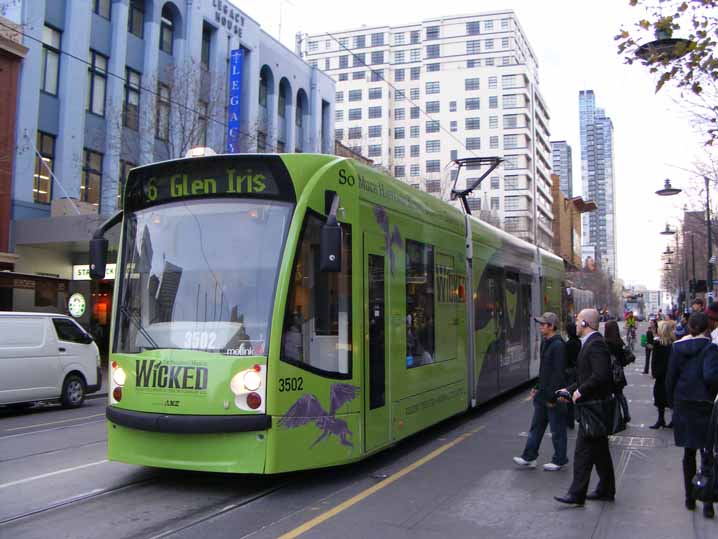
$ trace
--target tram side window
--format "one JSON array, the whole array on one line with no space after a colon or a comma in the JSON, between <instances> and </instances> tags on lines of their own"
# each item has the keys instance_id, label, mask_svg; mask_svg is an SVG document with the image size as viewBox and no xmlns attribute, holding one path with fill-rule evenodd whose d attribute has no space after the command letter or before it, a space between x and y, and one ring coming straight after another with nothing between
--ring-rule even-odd
<instances>
[{"instance_id":1,"label":"tram side window","mask_svg":"<svg viewBox=\"0 0 718 539\"><path fill-rule=\"evenodd\" d=\"M286 306L281 355L282 360L332 376L350 377L352 343L351 334L351 231L349 225L342 224L343 236L342 271L337 273L328 273L319 271L319 249L320 233L323 221L312 214L306 219L291 278L289 295Z\"/></svg>"},{"instance_id":2,"label":"tram side window","mask_svg":"<svg viewBox=\"0 0 718 539\"><path fill-rule=\"evenodd\" d=\"M434 250L432 246L411 240L406 240L406 261L406 293L407 369L433 363L435 359L434 264Z\"/></svg>"},{"instance_id":3,"label":"tram side window","mask_svg":"<svg viewBox=\"0 0 718 539\"><path fill-rule=\"evenodd\" d=\"M474 297L475 319L475 331L481 330L491 322L497 320L498 306L497 301L498 295L496 277L487 267L477 289L477 292Z\"/></svg>"}]
</instances>

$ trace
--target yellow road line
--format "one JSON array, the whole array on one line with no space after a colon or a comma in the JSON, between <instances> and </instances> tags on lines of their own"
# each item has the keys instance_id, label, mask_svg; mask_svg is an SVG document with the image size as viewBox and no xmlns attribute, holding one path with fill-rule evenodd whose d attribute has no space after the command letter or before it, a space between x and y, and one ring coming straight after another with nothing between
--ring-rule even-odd
<instances>
[{"instance_id":1,"label":"yellow road line","mask_svg":"<svg viewBox=\"0 0 718 539\"><path fill-rule=\"evenodd\" d=\"M7 432L29 429L37 427L52 425L70 422L93 418L103 416L105 416L105 413L100 413L76 418L38 424L29 425L29 426L18 427L7 429L3 429Z\"/></svg>"},{"instance_id":2,"label":"yellow road line","mask_svg":"<svg viewBox=\"0 0 718 539\"><path fill-rule=\"evenodd\" d=\"M365 490L339 505L281 536L277 539L293 539L308 531L358 503L373 494L395 482L411 472L425 464L484 428L484 425L460 436L454 440L438 448L414 463L406 467L373 486Z\"/></svg>"}]
</instances>

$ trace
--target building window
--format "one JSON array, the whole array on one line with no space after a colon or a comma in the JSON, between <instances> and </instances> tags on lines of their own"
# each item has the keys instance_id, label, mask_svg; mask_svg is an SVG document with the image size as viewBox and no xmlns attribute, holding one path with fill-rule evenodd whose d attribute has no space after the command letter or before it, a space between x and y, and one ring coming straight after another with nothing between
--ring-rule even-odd
<instances>
[{"instance_id":1,"label":"building window","mask_svg":"<svg viewBox=\"0 0 718 539\"><path fill-rule=\"evenodd\" d=\"M394 173L395 177L405 177L405 168L404 164L399 166L395 166L394 169Z\"/></svg>"},{"instance_id":2,"label":"building window","mask_svg":"<svg viewBox=\"0 0 718 539\"><path fill-rule=\"evenodd\" d=\"M504 49L508 49L509 47L509 38L507 37L505 37L501 39L501 48Z\"/></svg>"},{"instance_id":3,"label":"building window","mask_svg":"<svg viewBox=\"0 0 718 539\"><path fill-rule=\"evenodd\" d=\"M485 65L488 66L493 66L495 65L495 61L494 58L486 58L485 61Z\"/></svg>"},{"instance_id":4,"label":"building window","mask_svg":"<svg viewBox=\"0 0 718 539\"><path fill-rule=\"evenodd\" d=\"M372 33L371 36L371 45L374 46L380 46L384 45L384 33L380 32L378 33Z\"/></svg>"},{"instance_id":5,"label":"building window","mask_svg":"<svg viewBox=\"0 0 718 539\"><path fill-rule=\"evenodd\" d=\"M492 20L488 20L484 22L484 30L487 31L493 31L494 27L494 21Z\"/></svg>"},{"instance_id":6,"label":"building window","mask_svg":"<svg viewBox=\"0 0 718 539\"><path fill-rule=\"evenodd\" d=\"M503 145L505 149L513 149L518 148L518 135L504 135Z\"/></svg>"},{"instance_id":7,"label":"building window","mask_svg":"<svg viewBox=\"0 0 718 539\"><path fill-rule=\"evenodd\" d=\"M470 208L472 212L479 211L481 211L481 199L477 197L470 197L467 199L469 207Z\"/></svg>"},{"instance_id":8,"label":"building window","mask_svg":"<svg viewBox=\"0 0 718 539\"><path fill-rule=\"evenodd\" d=\"M476 54L480 53L481 49L480 40L471 40L466 42L466 54Z\"/></svg>"},{"instance_id":9,"label":"building window","mask_svg":"<svg viewBox=\"0 0 718 539\"><path fill-rule=\"evenodd\" d=\"M509 29L510 23L510 19L506 18L505 19L501 19L501 28L502 30L506 30Z\"/></svg>"},{"instance_id":10,"label":"building window","mask_svg":"<svg viewBox=\"0 0 718 539\"><path fill-rule=\"evenodd\" d=\"M504 179L505 190L519 190L519 177L516 175L507 175Z\"/></svg>"},{"instance_id":11,"label":"building window","mask_svg":"<svg viewBox=\"0 0 718 539\"><path fill-rule=\"evenodd\" d=\"M480 89L480 79L478 78L468 78L470 79L465 79L465 91L475 91Z\"/></svg>"},{"instance_id":12,"label":"building window","mask_svg":"<svg viewBox=\"0 0 718 539\"><path fill-rule=\"evenodd\" d=\"M439 58L440 56L440 45L438 44L434 44L426 46L426 58L428 59L432 59Z\"/></svg>"},{"instance_id":13,"label":"building window","mask_svg":"<svg viewBox=\"0 0 718 539\"><path fill-rule=\"evenodd\" d=\"M414 49L410 49L410 61L413 62L417 62L421 60L421 50L418 48Z\"/></svg>"},{"instance_id":14,"label":"building window","mask_svg":"<svg viewBox=\"0 0 718 539\"><path fill-rule=\"evenodd\" d=\"M490 187L492 190L496 190L500 189L500 177L498 176L494 176L490 178Z\"/></svg>"},{"instance_id":15,"label":"building window","mask_svg":"<svg viewBox=\"0 0 718 539\"><path fill-rule=\"evenodd\" d=\"M405 80L405 70L403 69L398 69L394 70L394 79L396 82L400 82Z\"/></svg>"},{"instance_id":16,"label":"building window","mask_svg":"<svg viewBox=\"0 0 718 539\"><path fill-rule=\"evenodd\" d=\"M362 128L360 127L353 127L348 129L348 139L353 140L361 139L362 137Z\"/></svg>"},{"instance_id":17,"label":"building window","mask_svg":"<svg viewBox=\"0 0 718 539\"><path fill-rule=\"evenodd\" d=\"M404 108L398 108L394 110L394 119L397 120L405 120L406 113L405 115L406 109Z\"/></svg>"},{"instance_id":18,"label":"building window","mask_svg":"<svg viewBox=\"0 0 718 539\"><path fill-rule=\"evenodd\" d=\"M365 79L365 71L357 71L352 73L352 79L355 80Z\"/></svg>"},{"instance_id":19,"label":"building window","mask_svg":"<svg viewBox=\"0 0 718 539\"><path fill-rule=\"evenodd\" d=\"M426 28L426 40L434 40L439 39L439 30L440 30L439 26L431 26Z\"/></svg>"},{"instance_id":20,"label":"building window","mask_svg":"<svg viewBox=\"0 0 718 539\"><path fill-rule=\"evenodd\" d=\"M380 125L373 125L368 127L368 134L369 138L377 138L381 137L382 126Z\"/></svg>"},{"instance_id":21,"label":"building window","mask_svg":"<svg viewBox=\"0 0 718 539\"><path fill-rule=\"evenodd\" d=\"M427 140L426 143L426 152L429 153L433 153L440 152L440 141L438 140Z\"/></svg>"},{"instance_id":22,"label":"building window","mask_svg":"<svg viewBox=\"0 0 718 539\"><path fill-rule=\"evenodd\" d=\"M61 41L61 32L47 26L43 26L42 75L41 90L52 95L57 95L58 91L59 71L59 60Z\"/></svg>"},{"instance_id":23,"label":"building window","mask_svg":"<svg viewBox=\"0 0 718 539\"><path fill-rule=\"evenodd\" d=\"M489 109L494 109L498 108L498 97L496 96L489 96Z\"/></svg>"},{"instance_id":24,"label":"building window","mask_svg":"<svg viewBox=\"0 0 718 539\"><path fill-rule=\"evenodd\" d=\"M363 119L362 118L362 109L360 108L353 108L348 110L348 117L349 121L354 121Z\"/></svg>"},{"instance_id":25,"label":"building window","mask_svg":"<svg viewBox=\"0 0 718 539\"><path fill-rule=\"evenodd\" d=\"M144 12L144 0L130 0L128 19L128 32L139 38L143 38Z\"/></svg>"},{"instance_id":26,"label":"building window","mask_svg":"<svg viewBox=\"0 0 718 539\"><path fill-rule=\"evenodd\" d=\"M336 140L340 140L342 139L344 134L344 130L340 128L336 129L335 130L335 138Z\"/></svg>"},{"instance_id":27,"label":"building window","mask_svg":"<svg viewBox=\"0 0 718 539\"><path fill-rule=\"evenodd\" d=\"M353 67L362 67L366 65L365 62L365 53L355 53L353 56Z\"/></svg>"},{"instance_id":28,"label":"building window","mask_svg":"<svg viewBox=\"0 0 718 539\"><path fill-rule=\"evenodd\" d=\"M410 44L416 44L420 43L421 39L419 30L415 30L410 32Z\"/></svg>"},{"instance_id":29,"label":"building window","mask_svg":"<svg viewBox=\"0 0 718 539\"><path fill-rule=\"evenodd\" d=\"M372 70L371 73L370 81L373 82L383 81L383 70L379 69L380 70Z\"/></svg>"},{"instance_id":30,"label":"building window","mask_svg":"<svg viewBox=\"0 0 718 539\"><path fill-rule=\"evenodd\" d=\"M426 172L429 173L436 173L440 172L440 161L438 160L427 160L426 163Z\"/></svg>"},{"instance_id":31,"label":"building window","mask_svg":"<svg viewBox=\"0 0 718 539\"><path fill-rule=\"evenodd\" d=\"M411 88L410 91L410 99L413 100L418 100L420 97L420 89L418 88Z\"/></svg>"},{"instance_id":32,"label":"building window","mask_svg":"<svg viewBox=\"0 0 718 539\"><path fill-rule=\"evenodd\" d=\"M96 206L100 205L100 197L102 178L102 170L103 154L90 150L84 149L84 155L80 195L82 201L88 202Z\"/></svg>"},{"instance_id":33,"label":"building window","mask_svg":"<svg viewBox=\"0 0 718 539\"><path fill-rule=\"evenodd\" d=\"M269 83L268 78L266 73L263 69L260 73L260 81L258 96L259 107L267 107L268 87Z\"/></svg>"},{"instance_id":34,"label":"building window","mask_svg":"<svg viewBox=\"0 0 718 539\"><path fill-rule=\"evenodd\" d=\"M498 149L499 147L499 137L497 136L490 136L490 149Z\"/></svg>"},{"instance_id":35,"label":"building window","mask_svg":"<svg viewBox=\"0 0 718 539\"><path fill-rule=\"evenodd\" d=\"M33 186L33 201L36 202L49 204L51 200L52 178L50 172L54 167L55 137L52 135L37 131L36 148L42 157L35 156L35 168Z\"/></svg>"},{"instance_id":36,"label":"building window","mask_svg":"<svg viewBox=\"0 0 718 539\"><path fill-rule=\"evenodd\" d=\"M440 131L440 125L439 121L427 121L426 124L425 129L426 133L436 133Z\"/></svg>"},{"instance_id":37,"label":"building window","mask_svg":"<svg viewBox=\"0 0 718 539\"><path fill-rule=\"evenodd\" d=\"M203 27L202 38L201 61L201 67L205 70L209 70L210 66L211 58L211 47L212 31L209 27L205 26Z\"/></svg>"},{"instance_id":38,"label":"building window","mask_svg":"<svg viewBox=\"0 0 718 539\"><path fill-rule=\"evenodd\" d=\"M368 148L368 157L380 157L382 153L382 147L379 143L379 145L369 145Z\"/></svg>"},{"instance_id":39,"label":"building window","mask_svg":"<svg viewBox=\"0 0 718 539\"><path fill-rule=\"evenodd\" d=\"M440 111L440 101L428 101L430 102L426 102L426 112L429 113L439 113Z\"/></svg>"},{"instance_id":40,"label":"building window","mask_svg":"<svg viewBox=\"0 0 718 539\"><path fill-rule=\"evenodd\" d=\"M426 82L425 87L425 94L429 95L433 94L440 93L440 82L436 81L432 81L434 82Z\"/></svg>"},{"instance_id":41,"label":"building window","mask_svg":"<svg viewBox=\"0 0 718 539\"><path fill-rule=\"evenodd\" d=\"M479 110L480 108L480 98L467 98L465 101L465 110Z\"/></svg>"},{"instance_id":42,"label":"building window","mask_svg":"<svg viewBox=\"0 0 718 539\"><path fill-rule=\"evenodd\" d=\"M404 139L405 137L405 128L403 127L398 127L394 129L394 139Z\"/></svg>"},{"instance_id":43,"label":"building window","mask_svg":"<svg viewBox=\"0 0 718 539\"><path fill-rule=\"evenodd\" d=\"M338 77L339 82L343 81L347 81L348 79L348 73L340 73Z\"/></svg>"},{"instance_id":44,"label":"building window","mask_svg":"<svg viewBox=\"0 0 718 539\"><path fill-rule=\"evenodd\" d=\"M308 44L308 48L310 52L314 52L318 50L318 42L316 41L309 41Z\"/></svg>"},{"instance_id":45,"label":"building window","mask_svg":"<svg viewBox=\"0 0 718 539\"><path fill-rule=\"evenodd\" d=\"M94 0L94 4L93 11L98 15L109 20L111 17L111 0Z\"/></svg>"},{"instance_id":46,"label":"building window","mask_svg":"<svg viewBox=\"0 0 718 539\"><path fill-rule=\"evenodd\" d=\"M118 183L117 189L116 206L117 209L121 209L123 206L122 200L124 187L126 185L130 170L137 166L136 164L122 160L121 159L120 164Z\"/></svg>"},{"instance_id":47,"label":"building window","mask_svg":"<svg viewBox=\"0 0 718 539\"><path fill-rule=\"evenodd\" d=\"M366 46L366 36L364 35L356 35L358 36L354 36L354 48L365 48Z\"/></svg>"},{"instance_id":48,"label":"building window","mask_svg":"<svg viewBox=\"0 0 718 539\"><path fill-rule=\"evenodd\" d=\"M479 35L480 33L480 22L478 21L470 21L466 23L466 33L469 35Z\"/></svg>"},{"instance_id":49,"label":"building window","mask_svg":"<svg viewBox=\"0 0 718 539\"><path fill-rule=\"evenodd\" d=\"M405 63L405 51L396 51L394 54L394 63L396 64L400 64Z\"/></svg>"},{"instance_id":50,"label":"building window","mask_svg":"<svg viewBox=\"0 0 718 539\"><path fill-rule=\"evenodd\" d=\"M209 105L208 101L198 100L198 137L197 144L202 147L207 147L208 122L209 118Z\"/></svg>"},{"instance_id":51,"label":"building window","mask_svg":"<svg viewBox=\"0 0 718 539\"><path fill-rule=\"evenodd\" d=\"M450 112L456 112L457 110L457 102L455 101L450 101Z\"/></svg>"},{"instance_id":52,"label":"building window","mask_svg":"<svg viewBox=\"0 0 718 539\"><path fill-rule=\"evenodd\" d=\"M398 33L394 34L394 45L401 45L405 43L405 35L402 31L402 33Z\"/></svg>"},{"instance_id":53,"label":"building window","mask_svg":"<svg viewBox=\"0 0 718 539\"><path fill-rule=\"evenodd\" d=\"M165 6L162 11L160 31L160 50L168 54L173 55L174 25L168 6Z\"/></svg>"},{"instance_id":54,"label":"building window","mask_svg":"<svg viewBox=\"0 0 718 539\"><path fill-rule=\"evenodd\" d=\"M139 126L139 112L140 94L141 74L131 69L126 68L125 95L123 117L123 125L133 130L137 130Z\"/></svg>"},{"instance_id":55,"label":"building window","mask_svg":"<svg viewBox=\"0 0 718 539\"><path fill-rule=\"evenodd\" d=\"M418 119L420 116L420 109L418 106L414 106L410 108L410 119Z\"/></svg>"},{"instance_id":56,"label":"building window","mask_svg":"<svg viewBox=\"0 0 718 539\"><path fill-rule=\"evenodd\" d=\"M505 196L504 199L504 210L520 210L520 198L522 197L516 196Z\"/></svg>"},{"instance_id":57,"label":"building window","mask_svg":"<svg viewBox=\"0 0 718 539\"><path fill-rule=\"evenodd\" d=\"M164 141L168 141L169 137L170 113L170 101L171 95L169 86L159 83L158 85L157 108L156 133L157 138Z\"/></svg>"},{"instance_id":58,"label":"building window","mask_svg":"<svg viewBox=\"0 0 718 539\"><path fill-rule=\"evenodd\" d=\"M413 138L419 138L420 136L420 126L416 125L414 126L410 126L410 137Z\"/></svg>"},{"instance_id":59,"label":"building window","mask_svg":"<svg viewBox=\"0 0 718 539\"><path fill-rule=\"evenodd\" d=\"M498 116L490 116L489 119L489 128L492 129L498 128Z\"/></svg>"},{"instance_id":60,"label":"building window","mask_svg":"<svg viewBox=\"0 0 718 539\"><path fill-rule=\"evenodd\" d=\"M107 76L107 57L106 57L92 50L90 52L90 65L88 69L88 91L86 101L86 110L100 116L104 116L105 108L105 95Z\"/></svg>"},{"instance_id":61,"label":"building window","mask_svg":"<svg viewBox=\"0 0 718 539\"><path fill-rule=\"evenodd\" d=\"M339 57L339 68L348 68L349 66L349 56L347 55L343 55Z\"/></svg>"},{"instance_id":62,"label":"building window","mask_svg":"<svg viewBox=\"0 0 718 539\"><path fill-rule=\"evenodd\" d=\"M497 87L497 77L495 76L490 76L488 79L488 88L491 89L496 89Z\"/></svg>"},{"instance_id":63,"label":"building window","mask_svg":"<svg viewBox=\"0 0 718 539\"><path fill-rule=\"evenodd\" d=\"M511 170L519 168L519 155L505 155L504 158L504 170ZM508 181L509 176L507 176L506 179Z\"/></svg>"},{"instance_id":64,"label":"building window","mask_svg":"<svg viewBox=\"0 0 718 539\"><path fill-rule=\"evenodd\" d=\"M468 137L466 140L466 146L467 150L478 150L481 148L480 141L480 137Z\"/></svg>"},{"instance_id":65,"label":"building window","mask_svg":"<svg viewBox=\"0 0 718 539\"><path fill-rule=\"evenodd\" d=\"M426 191L429 193L437 193L441 191L441 181L439 180L427 180L426 183Z\"/></svg>"},{"instance_id":66,"label":"building window","mask_svg":"<svg viewBox=\"0 0 718 539\"><path fill-rule=\"evenodd\" d=\"M468 130L476 130L480 129L480 117L468 117L466 118L465 119L465 129Z\"/></svg>"},{"instance_id":67,"label":"building window","mask_svg":"<svg viewBox=\"0 0 718 539\"><path fill-rule=\"evenodd\" d=\"M344 92L342 91L337 91L335 95L335 101L336 103L340 103L344 101Z\"/></svg>"},{"instance_id":68,"label":"building window","mask_svg":"<svg viewBox=\"0 0 718 539\"><path fill-rule=\"evenodd\" d=\"M421 67L416 66L418 67L412 67L410 70L410 78L413 82L413 80L418 80L420 79L421 71Z\"/></svg>"},{"instance_id":69,"label":"building window","mask_svg":"<svg viewBox=\"0 0 718 539\"><path fill-rule=\"evenodd\" d=\"M377 87L375 88L370 88L368 91L368 96L369 100L380 99L382 98L382 89L381 87ZM361 90L359 90L360 94L361 97Z\"/></svg>"},{"instance_id":70,"label":"building window","mask_svg":"<svg viewBox=\"0 0 718 539\"><path fill-rule=\"evenodd\" d=\"M505 129L511 129L519 127L519 115L503 115L503 125Z\"/></svg>"},{"instance_id":71,"label":"building window","mask_svg":"<svg viewBox=\"0 0 718 539\"><path fill-rule=\"evenodd\" d=\"M454 120L450 121L450 131L452 132L456 132L458 129L458 122Z\"/></svg>"},{"instance_id":72,"label":"building window","mask_svg":"<svg viewBox=\"0 0 718 539\"><path fill-rule=\"evenodd\" d=\"M426 64L426 71L429 72L436 72L440 71L440 64L438 63L429 63L431 64Z\"/></svg>"},{"instance_id":73,"label":"building window","mask_svg":"<svg viewBox=\"0 0 718 539\"><path fill-rule=\"evenodd\" d=\"M349 42L349 38L347 37L341 37L343 38L339 38L339 44L340 48L348 48Z\"/></svg>"},{"instance_id":74,"label":"building window","mask_svg":"<svg viewBox=\"0 0 718 539\"><path fill-rule=\"evenodd\" d=\"M405 156L405 146L396 146L394 149L394 157L398 159L403 159Z\"/></svg>"},{"instance_id":75,"label":"building window","mask_svg":"<svg viewBox=\"0 0 718 539\"><path fill-rule=\"evenodd\" d=\"M356 90L349 90L348 94L348 98L349 102L360 101L362 100L362 91L363 90L360 89Z\"/></svg>"},{"instance_id":76,"label":"building window","mask_svg":"<svg viewBox=\"0 0 718 539\"><path fill-rule=\"evenodd\" d=\"M514 94L510 95L504 95L503 98L503 107L506 108L515 108L519 106L518 103L518 95Z\"/></svg>"},{"instance_id":77,"label":"building window","mask_svg":"<svg viewBox=\"0 0 718 539\"><path fill-rule=\"evenodd\" d=\"M476 68L481 66L480 60L478 59L470 59L466 61L466 67L470 69L472 68Z\"/></svg>"},{"instance_id":78,"label":"building window","mask_svg":"<svg viewBox=\"0 0 718 539\"><path fill-rule=\"evenodd\" d=\"M499 210L500 208L500 201L499 197L491 197L490 202L490 209L493 210Z\"/></svg>"},{"instance_id":79,"label":"building window","mask_svg":"<svg viewBox=\"0 0 718 539\"><path fill-rule=\"evenodd\" d=\"M396 102L403 101L405 98L405 94L403 90L396 90L395 92L394 99Z\"/></svg>"},{"instance_id":80,"label":"building window","mask_svg":"<svg viewBox=\"0 0 718 539\"><path fill-rule=\"evenodd\" d=\"M338 121L343 121L344 119L344 111L340 109L336 109L335 112L335 120Z\"/></svg>"},{"instance_id":81,"label":"building window","mask_svg":"<svg viewBox=\"0 0 718 539\"><path fill-rule=\"evenodd\" d=\"M420 155L420 145L411 145L410 148L410 156L413 157L419 157Z\"/></svg>"},{"instance_id":82,"label":"building window","mask_svg":"<svg viewBox=\"0 0 718 539\"><path fill-rule=\"evenodd\" d=\"M374 119L381 118L382 116L382 107L380 106L376 106L372 107L368 107L368 118L370 119Z\"/></svg>"},{"instance_id":83,"label":"building window","mask_svg":"<svg viewBox=\"0 0 718 539\"><path fill-rule=\"evenodd\" d=\"M383 64L384 62L384 51L373 51L371 54L371 63L374 64Z\"/></svg>"}]
</instances>

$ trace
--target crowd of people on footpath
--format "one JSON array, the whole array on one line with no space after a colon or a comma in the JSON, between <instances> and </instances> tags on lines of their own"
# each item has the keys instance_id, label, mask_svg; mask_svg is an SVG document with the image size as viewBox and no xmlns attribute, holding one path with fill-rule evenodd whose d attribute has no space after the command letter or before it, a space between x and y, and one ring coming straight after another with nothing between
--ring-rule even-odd
<instances>
[{"instance_id":1,"label":"crowd of people on footpath","mask_svg":"<svg viewBox=\"0 0 718 539\"><path fill-rule=\"evenodd\" d=\"M595 403L612 402L614 413L624 421L622 429L631 419L623 388L627 385L623 368L636 359L630 347L625 346L616 320L607 320L603 336L599 331L599 311L585 308L565 327L566 341L561 337L558 316L550 311L535 319L542 337L538 380L530 395L533 401L533 414L524 453L512 459L521 467L536 468L540 447L546 428L550 427L554 452L551 461L544 464L543 469L550 472L559 471L567 465L567 429L575 428L574 421L579 421L573 461L573 480L566 494L554 497L556 501L572 506L584 506L586 501L615 501L616 485L609 444L612 425L605 425L605 431L596 427L588 412L596 409ZM645 347L644 374L651 374L655 381L653 391L658 417L651 429L672 428L676 446L683 448L683 474L686 509L693 511L696 504L697 453L701 455L701 471L718 468L713 458L713 441L708 438L714 405L718 407L718 303L705 304L701 298L692 301L692 311L680 322L660 312L657 320L652 320L641 342ZM713 499L702 498L705 518L714 518ZM594 465L600 481L593 492L588 492L590 476ZM666 408L673 410L670 422L665 421Z\"/></svg>"}]
</instances>

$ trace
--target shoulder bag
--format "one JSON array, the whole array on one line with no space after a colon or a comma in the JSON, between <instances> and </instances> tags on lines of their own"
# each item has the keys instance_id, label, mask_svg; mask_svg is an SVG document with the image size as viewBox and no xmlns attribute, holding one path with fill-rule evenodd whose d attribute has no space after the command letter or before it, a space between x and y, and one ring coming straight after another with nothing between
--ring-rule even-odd
<instances>
[{"instance_id":1,"label":"shoulder bag","mask_svg":"<svg viewBox=\"0 0 718 539\"><path fill-rule=\"evenodd\" d=\"M692 479L693 493L695 498L703 502L710 503L718 501L718 460L716 455L718 430L718 396L714 402L709 425L708 438L708 446L702 451L701 468Z\"/></svg>"},{"instance_id":2,"label":"shoulder bag","mask_svg":"<svg viewBox=\"0 0 718 539\"><path fill-rule=\"evenodd\" d=\"M613 395L606 399L587 401L578 400L575 404L577 416L580 424L580 428L586 438L598 438L605 437L621 430L625 429L625 421L623 421L621 408L617 401Z\"/></svg>"}]
</instances>

